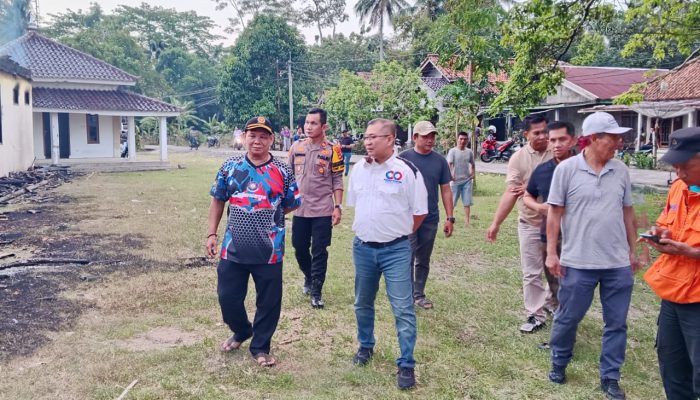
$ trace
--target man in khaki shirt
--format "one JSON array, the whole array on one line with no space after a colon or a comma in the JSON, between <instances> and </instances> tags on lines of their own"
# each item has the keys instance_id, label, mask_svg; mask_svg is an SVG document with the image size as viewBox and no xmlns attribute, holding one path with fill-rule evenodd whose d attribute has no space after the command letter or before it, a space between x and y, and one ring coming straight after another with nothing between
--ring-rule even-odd
<instances>
[{"instance_id":1,"label":"man in khaki shirt","mask_svg":"<svg viewBox=\"0 0 700 400\"><path fill-rule=\"evenodd\" d=\"M507 188L501 198L492 223L487 232L487 241L495 241L501 225L516 203L518 207L518 230L523 278L523 289L524 303L527 314L526 322L519 328L522 333L532 333L544 327L546 318L545 311L547 304L551 299L551 292L545 287L542 277L544 270L543 245L540 239L540 227L543 217L523 204L522 198L530 176L537 165L552 158L552 151L548 149L547 120L543 115L528 116L523 122L525 137L529 143L514 154L509 161L506 180Z\"/></svg>"},{"instance_id":2,"label":"man in khaki shirt","mask_svg":"<svg viewBox=\"0 0 700 400\"><path fill-rule=\"evenodd\" d=\"M311 295L311 304L313 308L323 308L322 287L326 276L328 255L327 248L331 244L332 226L340 224L343 192L343 180L344 164L340 146L331 144L326 138L327 114L325 110L315 107L308 112L305 122L306 139L297 141L291 147L289 153L289 164L293 169L303 201L301 206L295 212L292 223L292 242L298 264L305 277L303 289L304 294Z\"/></svg>"}]
</instances>

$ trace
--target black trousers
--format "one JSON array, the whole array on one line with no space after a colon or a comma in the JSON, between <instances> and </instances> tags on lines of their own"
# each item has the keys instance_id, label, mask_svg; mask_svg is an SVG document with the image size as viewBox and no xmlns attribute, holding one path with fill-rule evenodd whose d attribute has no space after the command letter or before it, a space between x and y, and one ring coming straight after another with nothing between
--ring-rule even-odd
<instances>
[{"instance_id":1,"label":"black trousers","mask_svg":"<svg viewBox=\"0 0 700 400\"><path fill-rule=\"evenodd\" d=\"M411 262L413 274L413 299L418 300L426 297L425 290L430 268L430 261L438 229L438 222L424 223L420 225L417 231L409 236L412 250Z\"/></svg>"},{"instance_id":2,"label":"black trousers","mask_svg":"<svg viewBox=\"0 0 700 400\"><path fill-rule=\"evenodd\" d=\"M305 286L311 287L311 294L315 296L320 296L325 279L327 270L328 253L327 248L331 243L332 231L332 220L331 216L317 217L300 217L294 216L292 228L292 243L295 250L295 256L301 270L305 277Z\"/></svg>"},{"instance_id":3,"label":"black trousers","mask_svg":"<svg viewBox=\"0 0 700 400\"><path fill-rule=\"evenodd\" d=\"M657 349L660 371L666 395L669 400L696 400L700 398L700 303L680 304L662 300L658 322Z\"/></svg>"},{"instance_id":4,"label":"black trousers","mask_svg":"<svg viewBox=\"0 0 700 400\"><path fill-rule=\"evenodd\" d=\"M242 341L252 337L250 345L250 352L254 354L270 352L271 339L277 327L281 312L282 290L282 263L272 264L241 264L222 259L217 267L218 282L217 287L218 297L224 321L234 333L236 341ZM249 278L252 275L256 291L256 310L253 324L249 321L244 303L247 292Z\"/></svg>"}]
</instances>

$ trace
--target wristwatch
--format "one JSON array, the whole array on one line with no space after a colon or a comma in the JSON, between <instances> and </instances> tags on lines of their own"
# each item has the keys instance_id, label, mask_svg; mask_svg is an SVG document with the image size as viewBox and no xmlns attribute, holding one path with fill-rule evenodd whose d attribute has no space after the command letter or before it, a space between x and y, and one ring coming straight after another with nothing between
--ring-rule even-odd
<instances>
[{"instance_id":1,"label":"wristwatch","mask_svg":"<svg viewBox=\"0 0 700 400\"><path fill-rule=\"evenodd\" d=\"M448 222L455 223L456 220L455 217L447 217L446 219Z\"/></svg>"},{"instance_id":2,"label":"wristwatch","mask_svg":"<svg viewBox=\"0 0 700 400\"><path fill-rule=\"evenodd\" d=\"M342 205L340 204L336 204L334 207L334 208L339 209L342 211Z\"/></svg>"}]
</instances>

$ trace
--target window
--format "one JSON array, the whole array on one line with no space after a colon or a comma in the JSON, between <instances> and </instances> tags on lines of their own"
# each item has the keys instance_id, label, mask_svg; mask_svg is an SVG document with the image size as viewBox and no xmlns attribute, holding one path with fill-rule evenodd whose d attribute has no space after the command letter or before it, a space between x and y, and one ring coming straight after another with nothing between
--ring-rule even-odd
<instances>
[{"instance_id":1,"label":"window","mask_svg":"<svg viewBox=\"0 0 700 400\"><path fill-rule=\"evenodd\" d=\"M94 114L86 114L87 136L87 144L99 144L99 122L98 115Z\"/></svg>"},{"instance_id":2,"label":"window","mask_svg":"<svg viewBox=\"0 0 700 400\"><path fill-rule=\"evenodd\" d=\"M16 85L13 90L13 103L16 105L20 104L19 103L19 91L20 89L19 84L16 84Z\"/></svg>"},{"instance_id":3,"label":"window","mask_svg":"<svg viewBox=\"0 0 700 400\"><path fill-rule=\"evenodd\" d=\"M30 91L28 90L26 90L24 94L24 101L25 105L30 105Z\"/></svg>"}]
</instances>

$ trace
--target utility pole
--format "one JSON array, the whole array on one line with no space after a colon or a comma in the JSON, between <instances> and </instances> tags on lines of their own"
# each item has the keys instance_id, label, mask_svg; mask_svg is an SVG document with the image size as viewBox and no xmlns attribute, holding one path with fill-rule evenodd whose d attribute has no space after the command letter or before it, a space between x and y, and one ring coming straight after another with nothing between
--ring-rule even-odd
<instances>
[{"instance_id":1,"label":"utility pole","mask_svg":"<svg viewBox=\"0 0 700 400\"><path fill-rule=\"evenodd\" d=\"M289 124L290 131L294 127L293 123L294 119L293 108L293 100L292 77L292 70L291 53L290 51L288 62L288 77L289 99Z\"/></svg>"},{"instance_id":2,"label":"utility pole","mask_svg":"<svg viewBox=\"0 0 700 400\"><path fill-rule=\"evenodd\" d=\"M276 114L275 118L278 122L279 121L280 113L280 80L281 76L279 68L279 61L280 60L276 59L276 73L275 77L276 89Z\"/></svg>"}]
</instances>

